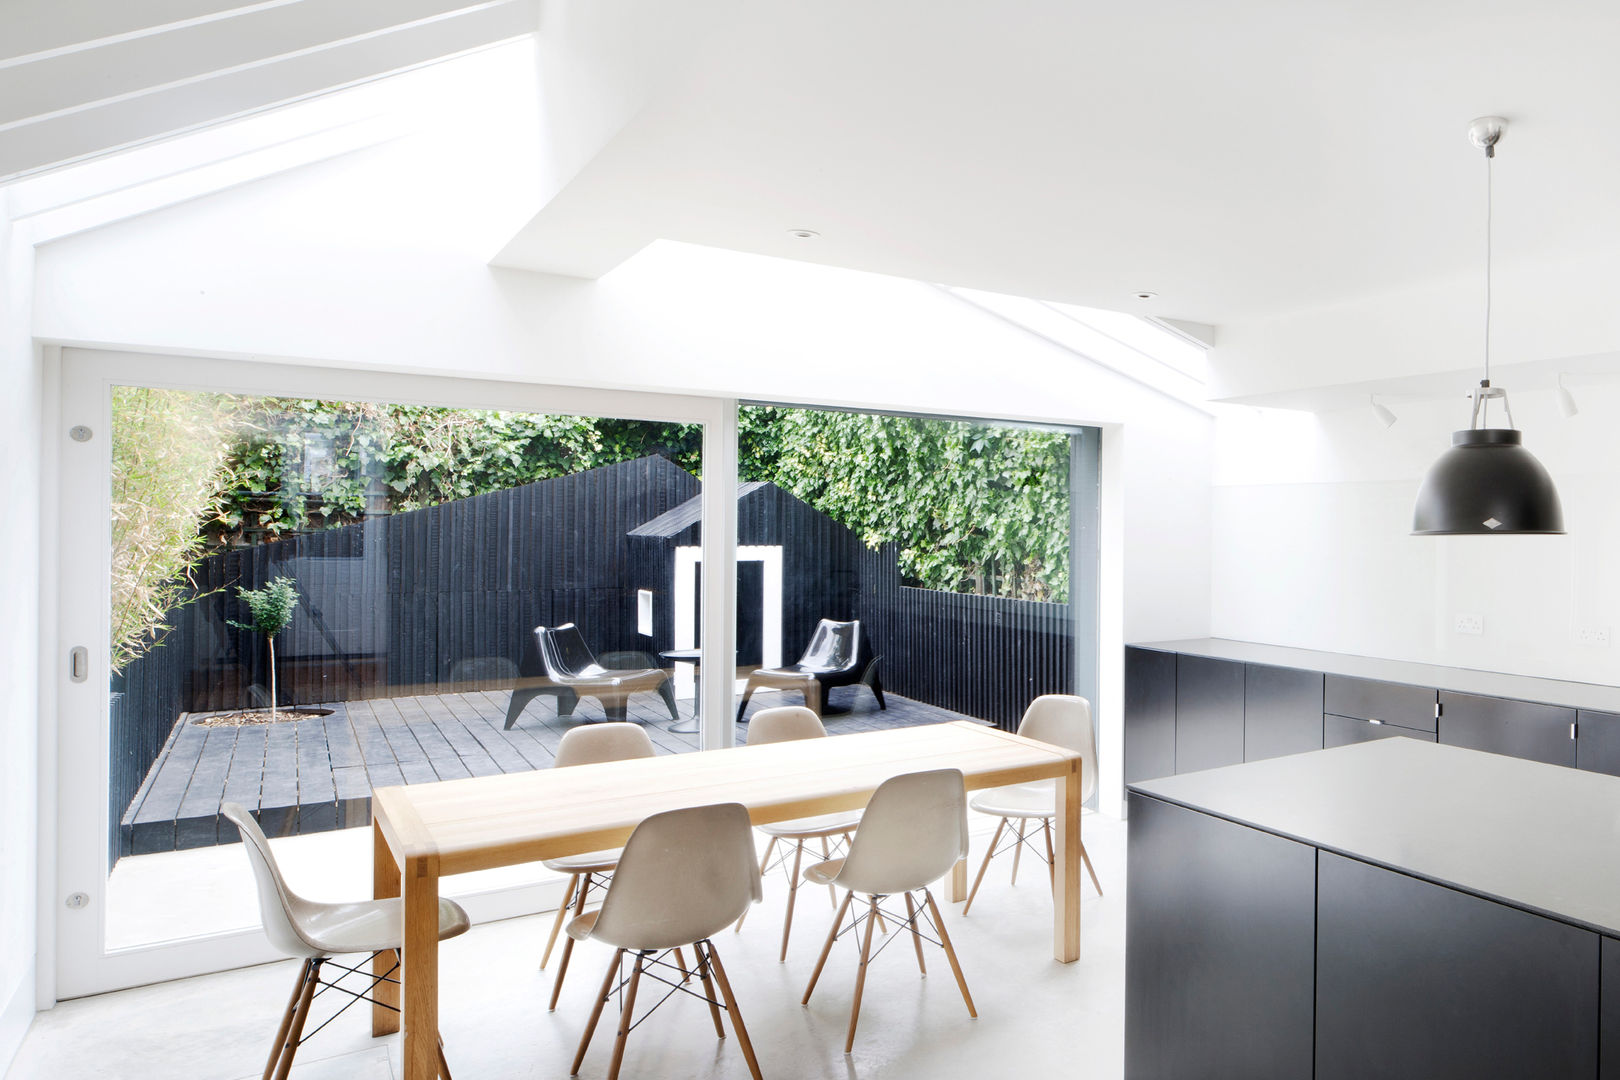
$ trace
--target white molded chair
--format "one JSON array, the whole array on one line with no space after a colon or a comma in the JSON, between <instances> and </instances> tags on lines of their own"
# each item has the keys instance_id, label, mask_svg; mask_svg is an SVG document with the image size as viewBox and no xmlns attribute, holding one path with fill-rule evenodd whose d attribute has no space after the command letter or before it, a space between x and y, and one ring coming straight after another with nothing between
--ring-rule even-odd
<instances>
[{"instance_id":1,"label":"white molded chair","mask_svg":"<svg viewBox=\"0 0 1620 1080\"><path fill-rule=\"evenodd\" d=\"M656 756L656 751L646 731L638 724L627 722L608 722L575 728L566 732L559 744L553 767L559 768ZM553 871L570 875L565 893L557 911L540 963L541 971L546 967L573 899L575 918L583 913L592 888L603 888L607 877L615 868L620 852L615 849L544 860L542 864ZM556 1009L571 956L574 941L572 936L565 941L549 1004L550 1011Z\"/></svg>"},{"instance_id":2,"label":"white molded chair","mask_svg":"<svg viewBox=\"0 0 1620 1080\"><path fill-rule=\"evenodd\" d=\"M962 773L954 768L900 775L884 782L871 797L846 857L817 864L805 870L806 880L848 889L801 1002L807 1006L836 938L865 925L844 1053L852 1052L867 967L873 956L872 939L881 900L897 893L905 895L905 917L891 911L889 917L911 933L920 971L926 975L919 921L927 919L946 955L969 1012L975 1019L977 1014L955 952L928 885L948 873L968 851L966 792ZM867 910L842 927L856 892L868 896ZM922 905L913 901L913 892L922 892Z\"/></svg>"},{"instance_id":3,"label":"white molded chair","mask_svg":"<svg viewBox=\"0 0 1620 1080\"><path fill-rule=\"evenodd\" d=\"M1045 856L1051 880L1055 888L1055 860L1051 825L1056 813L1056 781L1048 779L984 790L975 795L970 804L973 810L1001 818L963 909L964 916L969 912L992 858L1008 849L996 849L1004 831L1015 837L1008 846L1014 851L1012 881L1015 885L1020 855L1025 844L1033 846L1033 832L1027 831L1030 821L1040 820L1045 840ZM1098 783L1096 739L1090 704L1085 698L1072 695L1042 695L1030 703L1020 723L1018 735L1082 753L1081 774L1081 801L1090 799ZM1099 895L1103 893L1095 870L1082 842L1080 847L1081 857Z\"/></svg>"},{"instance_id":4,"label":"white molded chair","mask_svg":"<svg viewBox=\"0 0 1620 1080\"><path fill-rule=\"evenodd\" d=\"M783 927L779 961L785 962L792 925L805 845L810 841L819 841L823 860L831 859L836 852L829 842L846 845L861 816L858 810L760 825L756 828L770 839L759 867L762 875L774 868L787 866L791 847L791 868L789 872L789 895ZM784 706L760 710L754 714L746 735L746 744L751 746L779 742L826 737L827 733L820 719L810 708L803 706ZM780 840L784 849L774 865L771 858ZM829 886L833 907L837 906L836 891ZM746 910L735 926L740 931L747 914Z\"/></svg>"},{"instance_id":5,"label":"white molded chair","mask_svg":"<svg viewBox=\"0 0 1620 1080\"><path fill-rule=\"evenodd\" d=\"M371 982L370 991L378 982L358 965L349 968L332 960L335 955L394 953L394 966L382 981L397 983L399 952L403 946L404 917L402 901L396 898L336 903L310 901L292 891L282 876L268 842L252 815L237 803L225 803L220 812L238 828L255 877L263 927L272 945L281 952L304 960L279 1028L264 1073L264 1080L285 1080L305 1036L303 1032L313 998L335 986L350 997L338 1014L358 1001L371 1001L369 994L338 986L344 976L331 983L320 978L327 964ZM452 900L439 899L439 937L441 941L465 933L472 925L466 912ZM441 1041L438 1050L440 1077L451 1080Z\"/></svg>"},{"instance_id":6,"label":"white molded chair","mask_svg":"<svg viewBox=\"0 0 1620 1080\"><path fill-rule=\"evenodd\" d=\"M758 1064L725 971L709 939L761 898L761 883L747 809L732 802L670 811L644 819L627 841L601 908L573 919L566 928L570 939L601 941L616 948L574 1060L570 1075L578 1074L604 1006L615 990L622 990L621 1013L607 1080L617 1080L629 1031L640 1022L634 1016L638 987L644 977L671 987L643 1016L642 1020L674 993L685 990L694 973L681 958L679 946L693 946L697 971L718 1037L725 1038L720 1009L728 1014L753 1080L762 1080ZM634 954L632 973L625 980L621 966L627 952ZM722 999L714 997L717 983Z\"/></svg>"}]
</instances>

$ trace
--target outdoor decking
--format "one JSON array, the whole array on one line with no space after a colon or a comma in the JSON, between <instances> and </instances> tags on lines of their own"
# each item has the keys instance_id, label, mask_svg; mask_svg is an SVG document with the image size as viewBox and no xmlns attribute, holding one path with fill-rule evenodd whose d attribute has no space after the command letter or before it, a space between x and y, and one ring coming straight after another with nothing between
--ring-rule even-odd
<instances>
[{"instance_id":1,"label":"outdoor decking","mask_svg":"<svg viewBox=\"0 0 1620 1080\"><path fill-rule=\"evenodd\" d=\"M573 717L560 718L550 697L531 703L511 730L503 730L509 691L490 690L327 703L332 715L264 725L199 727L182 716L122 820L132 854L208 846L237 839L235 829L218 815L222 802L237 802L256 812L269 835L312 833L368 823L371 788L549 768L563 733L581 723L605 718L596 699L581 699ZM879 711L870 693L857 694L849 712L825 716L831 735L969 718L889 693L887 711ZM670 733L670 717L657 695L644 694L631 699L630 717L643 723L660 754L697 750L698 735ZM690 718L691 700L679 702L683 718ZM798 695L782 695L782 703L797 703ZM758 705L774 704L773 697L759 696Z\"/></svg>"}]
</instances>

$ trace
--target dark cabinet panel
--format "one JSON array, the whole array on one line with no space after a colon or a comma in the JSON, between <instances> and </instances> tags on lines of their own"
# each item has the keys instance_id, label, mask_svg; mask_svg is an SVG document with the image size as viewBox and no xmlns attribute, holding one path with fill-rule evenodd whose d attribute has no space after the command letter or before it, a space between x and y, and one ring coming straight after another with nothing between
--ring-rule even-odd
<instances>
[{"instance_id":1,"label":"dark cabinet panel","mask_svg":"<svg viewBox=\"0 0 1620 1080\"><path fill-rule=\"evenodd\" d=\"M1620 1080L1620 941L1604 937L1601 944L1600 978L1601 982L1600 1005L1599 1080Z\"/></svg>"},{"instance_id":2,"label":"dark cabinet panel","mask_svg":"<svg viewBox=\"0 0 1620 1080\"><path fill-rule=\"evenodd\" d=\"M1128 646L1125 651L1124 724L1124 754L1125 782L1130 783L1171 775L1175 772L1176 677L1177 654Z\"/></svg>"},{"instance_id":3,"label":"dark cabinet panel","mask_svg":"<svg viewBox=\"0 0 1620 1080\"><path fill-rule=\"evenodd\" d=\"M1241 763L1243 759L1244 729L1244 665L1238 662L1184 655L1177 657L1175 732L1175 767L1177 774Z\"/></svg>"},{"instance_id":4,"label":"dark cabinet panel","mask_svg":"<svg viewBox=\"0 0 1620 1080\"><path fill-rule=\"evenodd\" d=\"M1318 853L1316 1015L1316 1080L1523 1080L1589 1080L1597 1071L1599 937L1594 933L1326 852Z\"/></svg>"},{"instance_id":5,"label":"dark cabinet panel","mask_svg":"<svg viewBox=\"0 0 1620 1080\"><path fill-rule=\"evenodd\" d=\"M1571 727L1577 719L1575 710L1559 707L1493 698L1442 692L1439 742L1571 767L1576 765L1576 740L1571 737Z\"/></svg>"},{"instance_id":6,"label":"dark cabinet panel","mask_svg":"<svg viewBox=\"0 0 1620 1080\"><path fill-rule=\"evenodd\" d=\"M1433 742L1438 740L1434 732L1399 727L1391 724L1377 724L1365 720L1325 714L1323 721L1324 748L1328 748L1392 737L1407 737Z\"/></svg>"},{"instance_id":7,"label":"dark cabinet panel","mask_svg":"<svg viewBox=\"0 0 1620 1080\"><path fill-rule=\"evenodd\" d=\"M1250 761L1322 749L1323 674L1316 672L1251 664L1245 666L1244 711L1244 760Z\"/></svg>"},{"instance_id":8,"label":"dark cabinet panel","mask_svg":"<svg viewBox=\"0 0 1620 1080\"><path fill-rule=\"evenodd\" d=\"M1586 710L1578 712L1578 738L1576 742L1576 766L1581 769L1620 776L1620 715Z\"/></svg>"},{"instance_id":9,"label":"dark cabinet panel","mask_svg":"<svg viewBox=\"0 0 1620 1080\"><path fill-rule=\"evenodd\" d=\"M1324 711L1331 714L1365 720L1377 719L1387 724L1433 731L1436 726L1435 717L1436 693L1435 689L1330 674L1325 677L1324 696Z\"/></svg>"},{"instance_id":10,"label":"dark cabinet panel","mask_svg":"<svg viewBox=\"0 0 1620 1080\"><path fill-rule=\"evenodd\" d=\"M1316 851L1309 846L1133 793L1129 798L1126 988L1126 1080L1311 1080Z\"/></svg>"}]
</instances>

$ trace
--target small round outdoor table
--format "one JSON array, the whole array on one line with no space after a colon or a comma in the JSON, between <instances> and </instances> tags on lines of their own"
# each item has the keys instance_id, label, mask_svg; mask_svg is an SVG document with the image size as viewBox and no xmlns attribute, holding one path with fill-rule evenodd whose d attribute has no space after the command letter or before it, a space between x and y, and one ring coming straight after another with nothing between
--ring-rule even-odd
<instances>
[{"instance_id":1,"label":"small round outdoor table","mask_svg":"<svg viewBox=\"0 0 1620 1080\"><path fill-rule=\"evenodd\" d=\"M700 648L665 650L659 654L663 659L676 663L689 663L693 664L694 680L693 714L690 720L678 720L670 724L667 730L673 733L696 733L700 730L699 723L701 704L701 686L700 673L702 652Z\"/></svg>"}]
</instances>

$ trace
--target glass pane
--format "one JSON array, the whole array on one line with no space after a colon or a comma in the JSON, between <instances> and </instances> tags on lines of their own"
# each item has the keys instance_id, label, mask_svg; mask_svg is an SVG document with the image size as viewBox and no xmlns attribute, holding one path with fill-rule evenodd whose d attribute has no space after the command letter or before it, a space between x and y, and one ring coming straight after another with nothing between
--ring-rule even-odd
<instances>
[{"instance_id":1,"label":"glass pane","mask_svg":"<svg viewBox=\"0 0 1620 1080\"><path fill-rule=\"evenodd\" d=\"M288 874L310 891L350 897L369 893L369 797L373 787L549 768L564 731L597 719L640 721L661 753L695 750L692 667L663 654L699 641L677 629L678 608L693 601L676 574L701 529L699 427L628 420L189 392L130 386L113 389L113 566L108 945L120 947L252 925L258 920L248 868L220 805L239 802L275 837ZM459 883L462 890L534 878L533 867Z\"/></svg>"},{"instance_id":2,"label":"glass pane","mask_svg":"<svg viewBox=\"0 0 1620 1080\"><path fill-rule=\"evenodd\" d=\"M972 718L1014 730L1030 700L1041 693L1075 693L1075 620L1070 604L1071 434L990 423L761 406L740 410L740 550L776 551L781 562L780 644L787 661L799 663L803 679L758 679L748 708L819 694L829 733Z\"/></svg>"}]
</instances>

